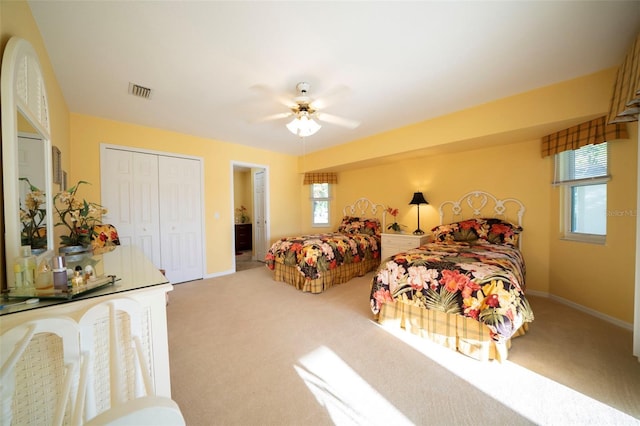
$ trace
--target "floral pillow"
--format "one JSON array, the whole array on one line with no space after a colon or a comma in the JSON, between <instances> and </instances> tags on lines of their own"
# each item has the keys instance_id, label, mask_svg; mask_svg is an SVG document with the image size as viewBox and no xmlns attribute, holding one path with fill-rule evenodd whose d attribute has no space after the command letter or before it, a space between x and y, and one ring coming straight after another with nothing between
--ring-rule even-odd
<instances>
[{"instance_id":1,"label":"floral pillow","mask_svg":"<svg viewBox=\"0 0 640 426\"><path fill-rule=\"evenodd\" d=\"M494 218L476 218L444 225L437 226L432 229L433 236L435 241L446 242L472 242L477 240L481 240L496 244L503 244L518 247L519 232L522 232L522 227L500 219Z\"/></svg>"},{"instance_id":2,"label":"floral pillow","mask_svg":"<svg viewBox=\"0 0 640 426\"><path fill-rule=\"evenodd\" d=\"M375 218L364 218L349 216L345 216L342 221L337 231L344 234L356 234L377 235L381 235L381 225L379 219Z\"/></svg>"},{"instance_id":3,"label":"floral pillow","mask_svg":"<svg viewBox=\"0 0 640 426\"><path fill-rule=\"evenodd\" d=\"M99 254L113 250L115 246L120 245L119 237L116 229L113 225L107 224L96 224L93 228L92 239L91 244L94 254Z\"/></svg>"}]
</instances>

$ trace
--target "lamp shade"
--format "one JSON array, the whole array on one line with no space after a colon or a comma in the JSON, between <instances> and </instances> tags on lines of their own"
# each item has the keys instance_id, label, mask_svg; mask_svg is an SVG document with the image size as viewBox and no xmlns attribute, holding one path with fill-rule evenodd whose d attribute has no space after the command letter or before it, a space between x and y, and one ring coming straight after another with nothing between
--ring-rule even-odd
<instances>
[{"instance_id":1,"label":"lamp shade","mask_svg":"<svg viewBox=\"0 0 640 426\"><path fill-rule=\"evenodd\" d=\"M306 114L302 114L294 119L286 125L290 132L298 136L303 137L310 136L316 133L321 127L321 126Z\"/></svg>"},{"instance_id":2,"label":"lamp shade","mask_svg":"<svg viewBox=\"0 0 640 426\"><path fill-rule=\"evenodd\" d=\"M429 204L428 203L424 196L422 192L414 192L412 200L408 203L411 205Z\"/></svg>"}]
</instances>

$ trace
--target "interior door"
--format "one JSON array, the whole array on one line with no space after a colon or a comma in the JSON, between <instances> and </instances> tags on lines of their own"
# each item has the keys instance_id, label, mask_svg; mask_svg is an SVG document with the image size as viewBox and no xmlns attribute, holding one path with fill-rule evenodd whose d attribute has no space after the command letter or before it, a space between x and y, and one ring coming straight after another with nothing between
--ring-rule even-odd
<instances>
[{"instance_id":1,"label":"interior door","mask_svg":"<svg viewBox=\"0 0 640 426\"><path fill-rule=\"evenodd\" d=\"M254 173L254 228L254 249L256 261L264 261L267 249L266 246L266 226L265 203L266 196L265 191L265 171L261 169Z\"/></svg>"},{"instance_id":2,"label":"interior door","mask_svg":"<svg viewBox=\"0 0 640 426\"><path fill-rule=\"evenodd\" d=\"M103 221L111 224L116 227L122 245L134 245L140 248L151 261L160 269L161 265L160 248L160 231L158 205L158 157L155 155L108 148L104 150L101 159L101 184L102 191L101 204L108 208L108 213L103 217Z\"/></svg>"},{"instance_id":3,"label":"interior door","mask_svg":"<svg viewBox=\"0 0 640 426\"><path fill-rule=\"evenodd\" d=\"M164 156L159 156L159 167L161 171L159 177L159 205L161 224L160 228L162 252L162 264L167 277L173 284L203 278L202 234L201 199L201 164L199 160Z\"/></svg>"}]
</instances>

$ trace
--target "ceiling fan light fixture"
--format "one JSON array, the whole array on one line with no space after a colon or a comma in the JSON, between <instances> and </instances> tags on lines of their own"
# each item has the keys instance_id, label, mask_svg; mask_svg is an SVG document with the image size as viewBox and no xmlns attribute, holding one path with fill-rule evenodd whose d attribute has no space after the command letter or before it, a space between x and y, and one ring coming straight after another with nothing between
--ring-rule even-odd
<instances>
[{"instance_id":1,"label":"ceiling fan light fixture","mask_svg":"<svg viewBox=\"0 0 640 426\"><path fill-rule=\"evenodd\" d=\"M310 136L316 133L322 126L315 121L306 114L300 114L291 121L286 126L290 132L296 135L301 137L305 137Z\"/></svg>"}]
</instances>

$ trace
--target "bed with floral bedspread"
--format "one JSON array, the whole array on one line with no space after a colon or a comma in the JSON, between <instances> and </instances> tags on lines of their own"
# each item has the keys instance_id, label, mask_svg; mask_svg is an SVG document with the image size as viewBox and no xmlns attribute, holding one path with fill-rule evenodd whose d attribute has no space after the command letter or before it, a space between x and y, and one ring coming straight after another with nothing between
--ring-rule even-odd
<instances>
[{"instance_id":1,"label":"bed with floral bedspread","mask_svg":"<svg viewBox=\"0 0 640 426\"><path fill-rule=\"evenodd\" d=\"M432 242L418 248L399 253L383 261L374 275L370 296L371 308L379 323L399 327L480 360L496 359L501 361L507 358L511 338L525 333L534 316L525 295L525 263L517 242L522 227L500 219L475 218L439 226L432 229Z\"/></svg>"},{"instance_id":2,"label":"bed with floral bedspread","mask_svg":"<svg viewBox=\"0 0 640 426\"><path fill-rule=\"evenodd\" d=\"M364 218L357 216L345 216L337 232L289 237L282 238L274 243L268 251L265 259L267 267L274 271L274 280L283 281L305 292L320 293L334 285L343 283L357 276L362 276L376 268L380 263L380 237L382 226L378 218Z\"/></svg>"}]
</instances>

